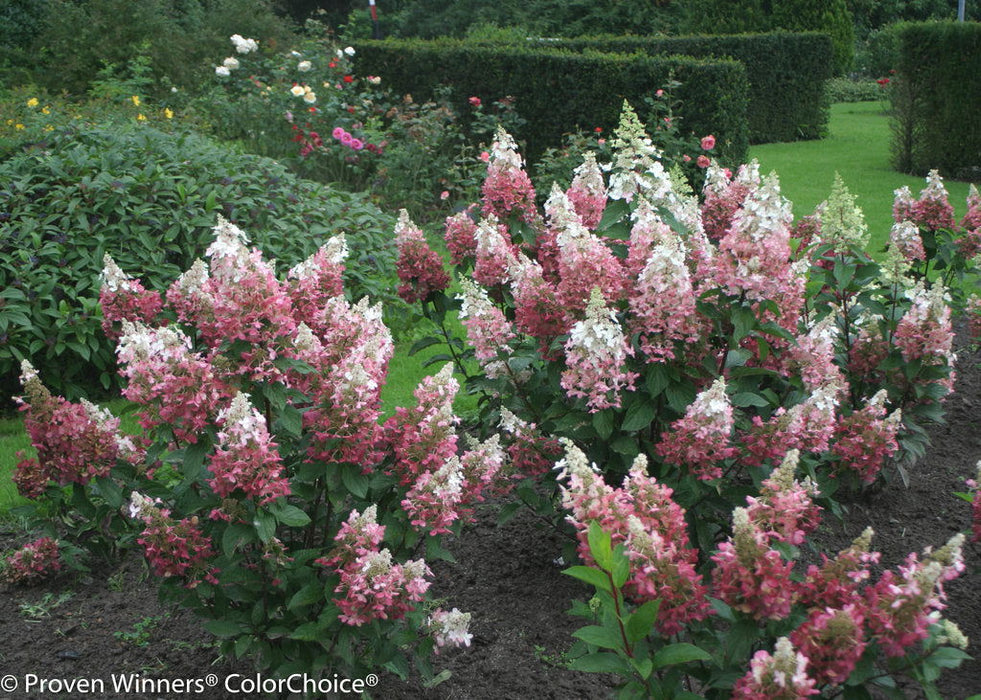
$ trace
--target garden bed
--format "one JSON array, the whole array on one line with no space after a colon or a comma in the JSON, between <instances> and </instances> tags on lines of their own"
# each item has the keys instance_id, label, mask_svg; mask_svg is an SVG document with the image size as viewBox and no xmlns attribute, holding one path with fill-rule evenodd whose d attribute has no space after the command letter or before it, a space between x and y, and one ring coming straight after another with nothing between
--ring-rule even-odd
<instances>
[{"instance_id":1,"label":"garden bed","mask_svg":"<svg viewBox=\"0 0 981 700\"><path fill-rule=\"evenodd\" d=\"M437 563L435 596L473 614L471 648L438 656L435 668L452 672L448 680L429 690L415 679L407 683L382 675L377 698L496 698L500 697L597 698L613 695L614 678L570 672L560 666L581 620L565 615L571 600L590 595L584 586L561 574L562 537L540 526L527 510L505 525L496 526L495 508L486 508L461 537L449 544L459 563ZM112 675L140 674L144 678L205 678L212 672L222 680L233 673L250 674L247 663L219 660L214 642L190 613L159 603L142 561L133 552L118 566L96 569L89 577L67 574L36 588L4 588L0 598L0 670L23 681L29 673L48 678L97 678L109 683ZM829 551L845 546L868 525L875 529L874 549L882 552L882 566L893 567L909 552L945 543L953 533L970 528L970 507L951 494L965 490L964 479L974 475L981 448L977 414L981 403L981 353L961 349L956 390L947 401L947 424L931 428L932 446L926 458L910 470L911 482L907 489L894 471L886 487L847 503L848 513L841 524L827 517L822 532ZM961 700L981 691L981 547L975 544L965 547L966 573L948 585L948 614L972 641L968 651L976 659L945 675L941 687L944 699ZM19 543L17 533L7 530L0 544L4 548ZM217 690L208 690L206 697L222 697ZM59 596L69 593L71 597L55 606Z\"/></svg>"}]
</instances>

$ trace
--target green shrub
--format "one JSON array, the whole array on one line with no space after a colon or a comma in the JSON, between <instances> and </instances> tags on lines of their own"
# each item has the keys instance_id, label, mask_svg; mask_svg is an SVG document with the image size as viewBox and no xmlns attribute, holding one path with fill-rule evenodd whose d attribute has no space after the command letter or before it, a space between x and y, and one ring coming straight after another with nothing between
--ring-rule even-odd
<instances>
[{"instance_id":1,"label":"green shrub","mask_svg":"<svg viewBox=\"0 0 981 700\"><path fill-rule=\"evenodd\" d=\"M907 24L900 30L900 57L893 89L896 133L895 146L896 167L903 172L923 174L932 169L957 179L976 179L981 173L981 121L977 116L977 106L981 100L981 24L942 22Z\"/></svg>"},{"instance_id":2,"label":"green shrub","mask_svg":"<svg viewBox=\"0 0 981 700\"><path fill-rule=\"evenodd\" d=\"M50 0L43 25L30 48L36 59L33 81L55 93L65 91L77 96L85 94L99 71L109 65L119 78L129 78L134 59L141 57L151 66L152 81L160 94L173 85L190 86L203 77L214 54L226 49L228 37L235 33L253 35L265 43L277 43L289 35L288 25L274 14L267 0L187 0L178 4L158 0L89 0L83 3L72 0Z\"/></svg>"},{"instance_id":3,"label":"green shrub","mask_svg":"<svg viewBox=\"0 0 981 700\"><path fill-rule=\"evenodd\" d=\"M816 31L828 34L831 38L834 47L833 72L836 76L844 74L851 70L854 54L854 31L852 18L845 0L782 0L773 4L773 21L772 28L794 31Z\"/></svg>"},{"instance_id":4,"label":"green shrub","mask_svg":"<svg viewBox=\"0 0 981 700\"><path fill-rule=\"evenodd\" d=\"M874 101L881 100L888 97L887 88L888 83L882 84L870 78L835 77L829 80L826 86L827 101L832 104L840 103Z\"/></svg>"},{"instance_id":5,"label":"green shrub","mask_svg":"<svg viewBox=\"0 0 981 700\"><path fill-rule=\"evenodd\" d=\"M857 53L854 67L858 73L874 78L878 78L886 76L896 69L899 63L899 36L903 28L909 23L901 22L886 26L870 33L866 41L861 44Z\"/></svg>"},{"instance_id":6,"label":"green shrub","mask_svg":"<svg viewBox=\"0 0 981 700\"><path fill-rule=\"evenodd\" d=\"M772 3L768 0L691 0L686 31L695 33L724 34L786 30L795 32L814 31L828 34L834 43L834 58L831 68L836 75L847 72L852 65L854 33L850 14L845 0L784 0Z\"/></svg>"},{"instance_id":7,"label":"green shrub","mask_svg":"<svg viewBox=\"0 0 981 700\"><path fill-rule=\"evenodd\" d=\"M42 27L47 10L48 0L6 0L0 6L0 87L15 85L26 81L34 61L30 48L35 37Z\"/></svg>"},{"instance_id":8,"label":"green shrub","mask_svg":"<svg viewBox=\"0 0 981 700\"><path fill-rule=\"evenodd\" d=\"M162 289L204 252L219 214L256 234L256 242L285 265L296 264L313 252L329 236L344 231L351 251L347 264L346 286L353 297L390 295L393 255L389 238L393 223L361 195L338 192L298 178L273 160L230 152L197 135L174 136L149 128L53 131L51 142L0 163L0 290L0 381L7 396L12 392L21 359L29 357L59 391L72 395L98 384L110 388L114 371L113 349L101 332L98 299L104 253L110 253L124 272L141 277L151 288Z\"/></svg>"},{"instance_id":9,"label":"green shrub","mask_svg":"<svg viewBox=\"0 0 981 700\"><path fill-rule=\"evenodd\" d=\"M746 69L731 59L699 59L683 56L658 56L579 53L532 47L492 46L446 40L436 42L387 40L358 43L355 62L359 72L382 75L389 86L418 100L430 100L440 85L452 84L458 113L465 113L468 97L475 96L488 103L506 96L514 97L517 112L528 122L514 137L525 140L527 161L533 162L549 147L561 147L564 135L582 129L600 128L607 131L616 125L624 100L635 106L646 120L645 103L657 90L675 81L681 85L672 92L685 107L680 115L684 134L715 135L719 144L718 157L725 162L737 162L745 157L748 141L746 121Z\"/></svg>"},{"instance_id":10,"label":"green shrub","mask_svg":"<svg viewBox=\"0 0 981 700\"><path fill-rule=\"evenodd\" d=\"M762 143L820 138L827 129L828 113L823 87L826 80L831 77L832 43L826 35L815 33L770 32L765 34L719 35L667 37L609 37L548 42L549 46L580 51L593 50L622 53L642 52L651 55L680 55L704 58L723 56L737 60L745 66L749 85L747 116L751 143Z\"/></svg>"},{"instance_id":11,"label":"green shrub","mask_svg":"<svg viewBox=\"0 0 981 700\"><path fill-rule=\"evenodd\" d=\"M631 2L616 0L526 0L520 3L513 0L458 0L449 4L443 0L409 0L398 15L396 32L400 37L431 38L472 36L476 27L492 25L520 30L526 35L574 37L604 33L625 34L648 34L677 31L683 10L679 3L672 3L666 0L638 0Z\"/></svg>"}]
</instances>

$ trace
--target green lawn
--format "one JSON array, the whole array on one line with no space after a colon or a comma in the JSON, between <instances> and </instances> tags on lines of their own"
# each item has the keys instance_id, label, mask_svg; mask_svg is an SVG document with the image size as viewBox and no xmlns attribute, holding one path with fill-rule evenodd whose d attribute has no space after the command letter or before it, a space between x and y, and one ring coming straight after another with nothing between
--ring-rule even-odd
<instances>
[{"instance_id":1,"label":"green lawn","mask_svg":"<svg viewBox=\"0 0 981 700\"><path fill-rule=\"evenodd\" d=\"M829 137L822 140L752 146L749 157L758 159L763 173L776 172L780 178L782 193L792 202L795 219L811 213L828 196L837 171L864 212L872 238L870 247L873 252L885 245L892 223L891 214L894 190L908 184L915 198L926 183L923 178L903 175L890 169L890 121L881 102L838 103L832 106ZM945 181L958 219L966 210L967 183Z\"/></svg>"},{"instance_id":2,"label":"green lawn","mask_svg":"<svg viewBox=\"0 0 981 700\"><path fill-rule=\"evenodd\" d=\"M6 512L10 506L15 505L22 501L12 481L11 476L18 461L16 455L18 451L30 451L32 446L23 428L22 421L18 418L0 419L0 515Z\"/></svg>"}]
</instances>

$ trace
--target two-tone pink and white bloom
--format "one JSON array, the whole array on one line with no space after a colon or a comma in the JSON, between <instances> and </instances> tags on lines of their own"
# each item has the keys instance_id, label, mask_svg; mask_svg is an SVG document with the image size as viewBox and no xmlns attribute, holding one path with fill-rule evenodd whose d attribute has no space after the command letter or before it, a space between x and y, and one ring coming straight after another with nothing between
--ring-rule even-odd
<instances>
[{"instance_id":1,"label":"two-tone pink and white bloom","mask_svg":"<svg viewBox=\"0 0 981 700\"><path fill-rule=\"evenodd\" d=\"M598 288L593 288L584 319L575 323L570 331L564 348L567 369L562 372L560 384L570 398L585 398L590 413L620 405L622 390L632 390L637 374L626 369L627 359L633 352L613 311L607 307L602 294Z\"/></svg>"}]
</instances>

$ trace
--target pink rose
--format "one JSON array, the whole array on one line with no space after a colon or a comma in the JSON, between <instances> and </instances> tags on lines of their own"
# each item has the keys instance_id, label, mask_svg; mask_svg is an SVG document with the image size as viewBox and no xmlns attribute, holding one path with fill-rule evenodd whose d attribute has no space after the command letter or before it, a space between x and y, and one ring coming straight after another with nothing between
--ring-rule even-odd
<instances>
[{"instance_id":1,"label":"pink rose","mask_svg":"<svg viewBox=\"0 0 981 700\"><path fill-rule=\"evenodd\" d=\"M703 155L699 155L696 163L698 167L702 168L706 168L710 165L711 161L707 156Z\"/></svg>"},{"instance_id":2,"label":"pink rose","mask_svg":"<svg viewBox=\"0 0 981 700\"><path fill-rule=\"evenodd\" d=\"M332 136L334 139L341 140L346 131L341 127L339 126L334 128L332 132Z\"/></svg>"},{"instance_id":3,"label":"pink rose","mask_svg":"<svg viewBox=\"0 0 981 700\"><path fill-rule=\"evenodd\" d=\"M716 143L715 136L710 134L706 136L701 139L701 148L707 151L713 149Z\"/></svg>"}]
</instances>

